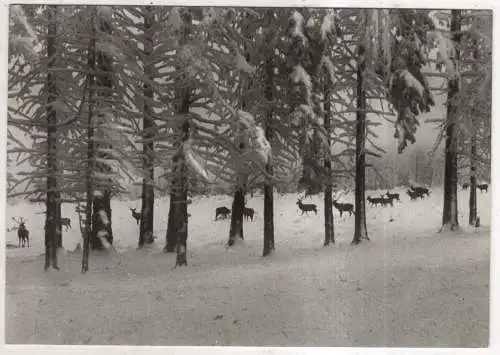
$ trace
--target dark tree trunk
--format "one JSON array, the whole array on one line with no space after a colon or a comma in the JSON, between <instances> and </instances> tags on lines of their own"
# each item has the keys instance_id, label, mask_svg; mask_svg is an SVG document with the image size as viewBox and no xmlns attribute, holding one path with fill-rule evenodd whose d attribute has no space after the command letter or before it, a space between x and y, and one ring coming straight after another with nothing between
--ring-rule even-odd
<instances>
[{"instance_id":1,"label":"dark tree trunk","mask_svg":"<svg viewBox=\"0 0 500 355\"><path fill-rule=\"evenodd\" d=\"M355 193L355 230L352 244L359 244L364 239L369 240L367 230L366 221L365 198L365 152L366 130L366 93L364 81L365 61L365 49L363 45L359 45L358 50L357 88L357 102L356 125L356 148Z\"/></svg>"},{"instance_id":2,"label":"dark tree trunk","mask_svg":"<svg viewBox=\"0 0 500 355\"><path fill-rule=\"evenodd\" d=\"M177 151L173 159L173 177L171 196L171 204L169 212L169 217L167 235L167 243L165 247L166 252L175 247L177 253L176 266L187 265L188 214L187 209L188 183L187 163L185 158L184 147L189 138L190 123L186 120L180 127L176 128L174 133L177 140L176 145ZM176 84L176 113L181 114L189 114L191 92L190 83L187 75L180 75ZM181 44L186 43L189 38L192 22L191 9L184 9L182 14L183 22L183 31L181 39ZM185 68L182 64L177 69L178 72L185 72ZM174 235L169 236L170 232Z\"/></svg>"},{"instance_id":3,"label":"dark tree trunk","mask_svg":"<svg viewBox=\"0 0 500 355\"><path fill-rule=\"evenodd\" d=\"M330 154L331 142L330 136L331 132L331 107L329 99L330 98L329 83L325 83L324 92L324 126L327 136L329 151L325 155L325 159L324 163L326 175L324 195L325 231L325 235L324 246L335 243L333 210L332 187L331 160Z\"/></svg>"},{"instance_id":4,"label":"dark tree trunk","mask_svg":"<svg viewBox=\"0 0 500 355\"><path fill-rule=\"evenodd\" d=\"M477 221L477 194L476 196L477 182L476 174L477 166L477 128L475 122L478 116L478 115L474 107L471 111L471 128L471 140L470 163L470 185L469 208L469 225L475 226ZM479 54L476 41L475 44L476 46L473 53L474 60L479 60ZM477 69L477 65L474 65L474 68Z\"/></svg>"},{"instance_id":5,"label":"dark tree trunk","mask_svg":"<svg viewBox=\"0 0 500 355\"><path fill-rule=\"evenodd\" d=\"M176 262L176 266L187 266L187 249L188 227L188 218L187 205L188 187L187 178L188 180L187 167L183 147L184 143L189 139L189 123L185 122L182 126L180 132L180 144L178 150L174 171L174 182L173 180L174 192L171 197L173 200L173 207L171 216L173 219L172 227L174 228L175 244L177 255ZM181 102L185 109L189 109L189 91L184 90L184 98Z\"/></svg>"},{"instance_id":6,"label":"dark tree trunk","mask_svg":"<svg viewBox=\"0 0 500 355\"><path fill-rule=\"evenodd\" d=\"M164 248L165 252L177 252L177 257L182 261L183 256L178 254L185 254L187 247L187 235L188 229L187 204L188 186L186 181L187 173L186 163L184 159L183 153L180 151L173 157L174 175L170 197L170 203L166 236L166 244ZM179 132L180 138L179 150L183 149L180 146L184 141L188 139L189 129L189 125L186 123ZM179 241L182 245L179 246Z\"/></svg>"},{"instance_id":7,"label":"dark tree trunk","mask_svg":"<svg viewBox=\"0 0 500 355\"><path fill-rule=\"evenodd\" d=\"M95 78L93 73L95 69L96 59L96 30L94 25L92 25L92 38L91 38L88 52L88 66L91 71L87 76L88 89L88 103L87 134L87 161L85 175L85 190L86 194L85 215L85 229L83 237L83 242L82 265L81 272L86 273L89 269L89 256L90 242L92 234L92 215L93 193L93 185L92 174L94 170L94 141L93 143L94 133L93 124L92 120L94 112L94 104L93 97Z\"/></svg>"},{"instance_id":8,"label":"dark tree trunk","mask_svg":"<svg viewBox=\"0 0 500 355\"><path fill-rule=\"evenodd\" d=\"M273 251L275 250L274 225L274 206L273 185L270 181L264 185L264 239L263 256L267 256ZM266 166L266 170L268 174L273 175L272 162L270 161Z\"/></svg>"},{"instance_id":9,"label":"dark tree trunk","mask_svg":"<svg viewBox=\"0 0 500 355\"><path fill-rule=\"evenodd\" d=\"M227 245L229 247L233 246L237 240L243 240L244 238L243 220L245 203L246 183L248 176L247 172L239 172L237 180L236 189L234 193L231 211L231 219L229 235L229 239ZM247 105L247 96L251 86L251 79L247 76L246 83L242 89L241 98L241 109L245 112ZM237 144L241 153L245 150L245 143L241 141ZM250 55L245 46L245 59L250 63ZM242 170L246 170L245 166Z\"/></svg>"},{"instance_id":10,"label":"dark tree trunk","mask_svg":"<svg viewBox=\"0 0 500 355\"><path fill-rule=\"evenodd\" d=\"M266 179L264 186L264 237L263 256L267 256L275 249L274 226L274 199L273 192L274 188L273 183L270 179ZM272 103L273 97L274 75L274 68L275 66L273 60L274 53L268 53L268 57L266 61L266 79L265 98L267 102L265 129L266 138L270 143L272 140L272 131L270 126L273 118L273 108ZM271 177L273 174L273 165L272 156L270 156L266 166L266 171ZM272 23L274 10L268 10L266 14L271 21L270 26Z\"/></svg>"},{"instance_id":11,"label":"dark tree trunk","mask_svg":"<svg viewBox=\"0 0 500 355\"><path fill-rule=\"evenodd\" d=\"M92 205L93 209L92 218L92 226L94 230L91 240L91 248L93 249L102 250L108 247L103 244L103 239L111 246L113 242L113 235L111 223L111 218L112 216L110 191L105 189L102 196L98 195L94 197Z\"/></svg>"},{"instance_id":12,"label":"dark tree trunk","mask_svg":"<svg viewBox=\"0 0 500 355\"><path fill-rule=\"evenodd\" d=\"M470 185L469 208L469 225L475 226L477 219L477 197L476 193L477 185L476 173L477 157L477 135L475 127L472 127L471 147L470 162Z\"/></svg>"},{"instance_id":13,"label":"dark tree trunk","mask_svg":"<svg viewBox=\"0 0 500 355\"><path fill-rule=\"evenodd\" d=\"M101 238L105 238L109 245L113 245L112 219L111 202L112 190L108 187L101 187L99 194L94 195L93 206L91 245L93 249L97 249L101 250L105 248ZM103 51L98 51L96 58L96 86L100 89L99 96L106 98L111 95L111 89L113 86L112 76L113 72L112 57ZM100 31L110 35L112 34L111 26L107 19L102 18L98 14ZM107 173L109 168L100 164L96 164L95 168L103 172ZM108 155L97 150L96 154L98 158L109 159ZM104 219L103 213L108 217ZM111 145L105 148L112 148Z\"/></svg>"},{"instance_id":14,"label":"dark tree trunk","mask_svg":"<svg viewBox=\"0 0 500 355\"><path fill-rule=\"evenodd\" d=\"M61 209L62 211L61 195L59 191L56 194L56 224L59 228L56 228L56 235L57 233L56 240L56 245L58 249L63 247L62 246L62 233L61 216L62 214ZM58 169L60 172L59 168Z\"/></svg>"},{"instance_id":15,"label":"dark tree trunk","mask_svg":"<svg viewBox=\"0 0 500 355\"><path fill-rule=\"evenodd\" d=\"M447 121L446 135L445 156L445 170L444 193L444 200L442 224L448 229L453 230L458 228L458 215L457 180L457 153L456 120L456 104L454 99L459 90L459 83L457 78L450 78L448 84ZM452 18L450 31L453 33L460 31L460 10L452 10ZM460 52L455 48L457 59ZM456 46L459 43L455 42Z\"/></svg>"},{"instance_id":16,"label":"dark tree trunk","mask_svg":"<svg viewBox=\"0 0 500 355\"><path fill-rule=\"evenodd\" d=\"M57 197L59 192L57 174L57 115L52 103L56 101L57 97L57 91L55 74L49 71L47 74L47 91L48 95L47 102L47 179L46 206L45 239L45 271L51 266L55 269L59 269L57 263L57 254L58 230L61 227L57 225L57 206L58 202ZM55 67L57 26L56 24L57 18L57 6L52 5L47 7L48 17L47 48L47 54L49 59L48 68Z\"/></svg>"},{"instance_id":17,"label":"dark tree trunk","mask_svg":"<svg viewBox=\"0 0 500 355\"><path fill-rule=\"evenodd\" d=\"M140 248L145 244L153 244L154 211L154 142L143 143L143 168L142 205L139 240L138 244ZM153 77L154 64L149 63L153 50L153 33L149 30L155 23L154 13L153 7L148 6L145 8L144 29L144 54L148 64L144 65L145 76L152 81ZM144 87L144 93L145 99L143 109L143 139L149 139L153 136L154 132L155 123L152 117L153 109L147 99L153 100L153 88L145 82Z\"/></svg>"},{"instance_id":18,"label":"dark tree trunk","mask_svg":"<svg viewBox=\"0 0 500 355\"><path fill-rule=\"evenodd\" d=\"M230 227L229 238L227 246L231 246L235 244L236 241L240 239L242 240L244 239L243 228L243 214L245 202L244 199L244 182L242 181L243 177L240 175L240 184L238 184L236 191L235 190L231 211L231 220Z\"/></svg>"},{"instance_id":19,"label":"dark tree trunk","mask_svg":"<svg viewBox=\"0 0 500 355\"><path fill-rule=\"evenodd\" d=\"M171 189L170 198L169 208L168 221L166 235L166 244L164 248L165 253L166 252L174 252L175 250L176 243L175 222L174 212L175 212L173 192L174 188Z\"/></svg>"},{"instance_id":20,"label":"dark tree trunk","mask_svg":"<svg viewBox=\"0 0 500 355\"><path fill-rule=\"evenodd\" d=\"M179 168L178 166L179 172L178 174L180 190L176 196L177 197L175 202L178 204L176 220L178 221L176 224L176 249L177 254L176 261L176 266L187 266L187 249L188 227L187 196L188 198L187 177L187 168L183 151L180 157L181 162ZM188 123L183 124L183 142L188 139L189 129Z\"/></svg>"}]
</instances>

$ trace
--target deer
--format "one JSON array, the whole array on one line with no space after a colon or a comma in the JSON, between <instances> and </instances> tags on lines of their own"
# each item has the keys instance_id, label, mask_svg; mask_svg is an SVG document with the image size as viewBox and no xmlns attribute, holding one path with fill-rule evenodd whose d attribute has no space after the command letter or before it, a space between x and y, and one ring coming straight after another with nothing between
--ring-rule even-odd
<instances>
[{"instance_id":1,"label":"deer","mask_svg":"<svg viewBox=\"0 0 500 355\"><path fill-rule=\"evenodd\" d=\"M29 232L25 225L25 222L23 218L21 218L17 220L13 217L12 218L17 224L18 222L18 230L17 235L18 233L19 246L17 247L21 248L20 247L24 248L27 242L27 247L30 248Z\"/></svg>"},{"instance_id":2,"label":"deer","mask_svg":"<svg viewBox=\"0 0 500 355\"><path fill-rule=\"evenodd\" d=\"M334 199L332 202L334 207L340 212L340 217L342 217L343 212L349 212L350 217L354 212L354 208L353 204L349 203L338 203L337 200Z\"/></svg>"},{"instance_id":3,"label":"deer","mask_svg":"<svg viewBox=\"0 0 500 355\"><path fill-rule=\"evenodd\" d=\"M481 192L486 191L487 193L488 189L488 184L484 183L486 184L478 184L477 187Z\"/></svg>"},{"instance_id":4,"label":"deer","mask_svg":"<svg viewBox=\"0 0 500 355\"><path fill-rule=\"evenodd\" d=\"M408 188L407 193L409 196L411 200L415 200L420 197L423 197L423 194L416 191L414 191L409 189Z\"/></svg>"},{"instance_id":5,"label":"deer","mask_svg":"<svg viewBox=\"0 0 500 355\"><path fill-rule=\"evenodd\" d=\"M382 206L382 199L380 198L373 198L370 196L368 196L367 199L370 204L373 205L381 204Z\"/></svg>"},{"instance_id":6,"label":"deer","mask_svg":"<svg viewBox=\"0 0 500 355\"><path fill-rule=\"evenodd\" d=\"M391 204L389 205L393 206L393 199L389 197L386 198L384 195L381 195L380 198L382 205L385 206Z\"/></svg>"},{"instance_id":7,"label":"deer","mask_svg":"<svg viewBox=\"0 0 500 355\"><path fill-rule=\"evenodd\" d=\"M317 216L317 206L314 204L303 204L301 199L298 199L296 204L297 204L299 208L302 212L302 216L303 215L305 211L307 215L310 211L314 211Z\"/></svg>"},{"instance_id":8,"label":"deer","mask_svg":"<svg viewBox=\"0 0 500 355\"><path fill-rule=\"evenodd\" d=\"M140 212L136 212L136 208L130 208L132 215L132 217L136 220L137 224L138 225L140 221L141 217L141 213Z\"/></svg>"},{"instance_id":9,"label":"deer","mask_svg":"<svg viewBox=\"0 0 500 355\"><path fill-rule=\"evenodd\" d=\"M66 227L66 230L71 229L72 229L71 224L71 220L72 219L68 218L61 217L59 223L59 224L62 229L63 226ZM46 211L41 212L36 214L46 214ZM76 211L78 214L78 209Z\"/></svg>"},{"instance_id":10,"label":"deer","mask_svg":"<svg viewBox=\"0 0 500 355\"><path fill-rule=\"evenodd\" d=\"M217 220L219 216L223 216L225 218L229 217L228 216L231 212L231 210L224 206L222 207L220 207L216 208L215 220Z\"/></svg>"},{"instance_id":11,"label":"deer","mask_svg":"<svg viewBox=\"0 0 500 355\"><path fill-rule=\"evenodd\" d=\"M243 212L244 216L247 220L250 219L253 221L255 210L251 208L244 207L244 211Z\"/></svg>"},{"instance_id":12,"label":"deer","mask_svg":"<svg viewBox=\"0 0 500 355\"><path fill-rule=\"evenodd\" d=\"M337 195L334 197L332 197L332 203L335 208L340 212L340 217L342 217L343 212L349 212L350 217L354 212L354 208L353 204L349 203L339 203L338 201L342 193L339 194L335 194Z\"/></svg>"},{"instance_id":13,"label":"deer","mask_svg":"<svg viewBox=\"0 0 500 355\"><path fill-rule=\"evenodd\" d=\"M61 227L65 226L67 230L72 228L71 225L71 219L69 218L61 218L60 221Z\"/></svg>"},{"instance_id":14,"label":"deer","mask_svg":"<svg viewBox=\"0 0 500 355\"><path fill-rule=\"evenodd\" d=\"M428 188L416 186L416 187L412 185L410 187L411 190L416 192L419 193L419 194L422 198L424 194L425 195L429 196L430 194L430 190Z\"/></svg>"},{"instance_id":15,"label":"deer","mask_svg":"<svg viewBox=\"0 0 500 355\"><path fill-rule=\"evenodd\" d=\"M400 201L400 197L399 193L390 193L390 191L387 191L386 193L387 197L393 199L391 200L395 200Z\"/></svg>"}]
</instances>

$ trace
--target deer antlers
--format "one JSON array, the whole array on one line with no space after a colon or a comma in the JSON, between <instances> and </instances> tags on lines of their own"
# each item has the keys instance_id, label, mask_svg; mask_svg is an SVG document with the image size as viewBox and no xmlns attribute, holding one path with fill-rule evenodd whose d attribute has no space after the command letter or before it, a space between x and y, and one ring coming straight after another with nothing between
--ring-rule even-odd
<instances>
[{"instance_id":1,"label":"deer antlers","mask_svg":"<svg viewBox=\"0 0 500 355\"><path fill-rule=\"evenodd\" d=\"M24 218L21 217L17 219L14 217L11 218L16 222L16 223L20 225L25 223L25 222Z\"/></svg>"},{"instance_id":2,"label":"deer antlers","mask_svg":"<svg viewBox=\"0 0 500 355\"><path fill-rule=\"evenodd\" d=\"M338 201L342 196L347 195L348 191L349 190L343 190L335 192L333 196L332 195L332 199L335 201Z\"/></svg>"}]
</instances>

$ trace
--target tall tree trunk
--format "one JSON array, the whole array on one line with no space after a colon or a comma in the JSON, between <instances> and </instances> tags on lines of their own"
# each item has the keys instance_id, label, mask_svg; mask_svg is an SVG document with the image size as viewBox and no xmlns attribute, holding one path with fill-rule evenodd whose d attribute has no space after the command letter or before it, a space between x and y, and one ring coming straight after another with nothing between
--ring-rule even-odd
<instances>
[{"instance_id":1,"label":"tall tree trunk","mask_svg":"<svg viewBox=\"0 0 500 355\"><path fill-rule=\"evenodd\" d=\"M182 127L181 135L181 145L179 149L179 163L177 168L175 185L179 187L176 191L174 203L178 206L174 211L174 217L177 222L175 228L177 237L176 240L176 250L177 254L176 261L176 266L187 266L187 249L188 227L187 196L188 198L188 181L187 166L183 147L189 136L189 123L185 122ZM189 109L189 91L185 90L182 103L185 108Z\"/></svg>"},{"instance_id":2,"label":"tall tree trunk","mask_svg":"<svg viewBox=\"0 0 500 355\"><path fill-rule=\"evenodd\" d=\"M107 189L104 189L102 194L95 194L92 205L92 223L93 231L91 241L91 245L92 249L102 250L106 248L102 241L104 240L112 246L113 238L111 219L112 214L111 205L111 191Z\"/></svg>"},{"instance_id":3,"label":"tall tree trunk","mask_svg":"<svg viewBox=\"0 0 500 355\"><path fill-rule=\"evenodd\" d=\"M325 229L325 235L324 246L335 243L334 225L332 192L331 156L330 158L331 150L331 140L330 136L331 132L331 111L329 83L325 83L324 90L324 127L327 134L327 139L329 151L325 155L324 164L326 172L326 178L324 194L324 209L325 219L324 223Z\"/></svg>"},{"instance_id":4,"label":"tall tree trunk","mask_svg":"<svg viewBox=\"0 0 500 355\"><path fill-rule=\"evenodd\" d=\"M356 125L356 148L355 193L355 230L352 244L359 244L364 239L369 240L367 231L366 220L365 197L365 161L366 121L366 93L364 81L365 61L365 50L364 45L360 44L358 48L357 88L357 102Z\"/></svg>"},{"instance_id":5,"label":"tall tree trunk","mask_svg":"<svg viewBox=\"0 0 500 355\"><path fill-rule=\"evenodd\" d=\"M231 220L230 225L229 238L227 246L233 246L237 240L244 240L243 227L243 215L245 202L244 197L244 182L245 176L240 174L234 195L232 204L231 213Z\"/></svg>"},{"instance_id":6,"label":"tall tree trunk","mask_svg":"<svg viewBox=\"0 0 500 355\"><path fill-rule=\"evenodd\" d=\"M243 220L245 204L246 184L248 176L247 172L238 172L236 188L233 197L231 212L231 218L229 235L229 239L227 245L229 247L235 244L236 240L243 240L244 238ZM251 86L251 80L248 76L242 90L241 110L245 111L247 107L247 96ZM241 153L245 150L245 144L241 140L238 145ZM245 59L250 63L250 55L245 47ZM242 169L246 170L246 167Z\"/></svg>"},{"instance_id":7,"label":"tall tree trunk","mask_svg":"<svg viewBox=\"0 0 500 355\"><path fill-rule=\"evenodd\" d=\"M264 188L264 241L263 256L267 256L273 251L275 250L274 225L274 197L273 193L274 187L272 182L266 181ZM268 162L266 165L266 172L270 175L274 174L273 173L272 157L270 157ZM269 129L269 127L266 131L266 136L270 136Z\"/></svg>"},{"instance_id":8,"label":"tall tree trunk","mask_svg":"<svg viewBox=\"0 0 500 355\"><path fill-rule=\"evenodd\" d=\"M88 91L88 106L87 129L87 158L85 176L85 191L86 195L85 214L85 228L83 238L83 242L82 265L81 272L86 273L89 269L89 251L92 232L92 215L93 193L93 181L92 176L94 169L93 160L94 162L94 132L92 119L94 112L94 91L96 55L96 31L95 24L92 22L92 34L88 51L88 66L91 72L87 75Z\"/></svg>"},{"instance_id":9,"label":"tall tree trunk","mask_svg":"<svg viewBox=\"0 0 500 355\"><path fill-rule=\"evenodd\" d=\"M457 153L456 120L456 108L455 97L458 93L459 89L459 83L457 78L450 78L448 84L447 120L445 154L445 170L444 193L444 201L442 221L443 228L453 230L457 229L459 225L458 221L457 174ZM452 10L451 28L450 29L451 33L458 33L460 30L460 10ZM459 43L455 41L455 64L458 60L459 52L457 48Z\"/></svg>"},{"instance_id":10,"label":"tall tree trunk","mask_svg":"<svg viewBox=\"0 0 500 355\"><path fill-rule=\"evenodd\" d=\"M274 226L274 197L273 193L274 187L273 183L270 179L266 179L264 186L264 238L263 255L264 257L268 255L275 249ZM270 143L272 140L272 135L271 122L273 118L273 104L271 103L273 99L274 73L274 64L273 59L274 53L269 53L266 62L266 77L265 98L267 102L267 106L265 122L265 130L266 138ZM266 171L271 177L273 173L273 165L272 156L270 156L266 166ZM268 10L266 14L272 21L274 10Z\"/></svg>"},{"instance_id":11,"label":"tall tree trunk","mask_svg":"<svg viewBox=\"0 0 500 355\"><path fill-rule=\"evenodd\" d=\"M188 183L187 165L185 157L184 147L189 138L190 123L186 120L181 126L176 128L174 134L177 140L175 144L177 151L173 158L173 177L170 200L171 199L168 219L167 234L167 242L164 250L170 252L175 248L177 253L176 266L187 265L188 214L187 209ZM185 115L189 114L191 90L187 74L179 76L176 86L176 114ZM183 9L183 30L180 40L180 45L185 45L189 40L192 23L192 15L190 9ZM184 72L187 70L182 63L176 68L178 72Z\"/></svg>"},{"instance_id":12,"label":"tall tree trunk","mask_svg":"<svg viewBox=\"0 0 500 355\"><path fill-rule=\"evenodd\" d=\"M470 185L469 208L469 225L475 226L477 221L477 179L476 175L477 165L477 128L474 120L476 120L478 116L475 108L472 107L470 121L471 119L470 131L471 129L471 140L470 163ZM476 41L475 43L474 41L475 47L473 54L473 57L475 61L479 59L479 54ZM474 69L477 69L477 65L473 64Z\"/></svg>"},{"instance_id":13,"label":"tall tree trunk","mask_svg":"<svg viewBox=\"0 0 500 355\"><path fill-rule=\"evenodd\" d=\"M112 190L108 187L103 187L101 193L94 194L93 206L92 229L92 234L91 245L93 249L104 249L105 247L101 241L105 238L108 244L113 245L112 219L111 202ZM106 89L98 95L105 98L109 96L113 85L112 80L113 67L112 66L112 57L102 51L98 51L96 61L97 66L96 81L97 87ZM107 34L111 35L112 31L109 19L105 19L101 13L97 15L100 31ZM96 151L98 158L106 159L111 158L106 154ZM97 163L101 166L96 168L106 173L109 168ZM112 148L111 146L106 148Z\"/></svg>"},{"instance_id":14,"label":"tall tree trunk","mask_svg":"<svg viewBox=\"0 0 500 355\"><path fill-rule=\"evenodd\" d=\"M173 215L174 211L174 203L173 194L174 188L171 188L170 197L168 220L166 235L166 244L164 248L165 253L166 252L173 252L175 251L176 241L175 225L175 220Z\"/></svg>"},{"instance_id":15,"label":"tall tree trunk","mask_svg":"<svg viewBox=\"0 0 500 355\"><path fill-rule=\"evenodd\" d=\"M142 204L140 228L139 240L138 244L141 248L145 243L149 244L153 243L154 213L154 142L143 143L143 175L144 173L142 188ZM148 79L153 80L153 76L154 65L150 60L153 50L153 34L150 29L155 24L154 7L148 6L143 10L145 11L144 24L144 52L147 63L144 66L145 75ZM153 136L155 123L152 117L153 109L148 101L153 99L153 88L145 82L144 87L144 95L145 99L143 109L143 139L149 139Z\"/></svg>"},{"instance_id":16,"label":"tall tree trunk","mask_svg":"<svg viewBox=\"0 0 500 355\"><path fill-rule=\"evenodd\" d=\"M45 239L45 271L52 265L53 268L59 270L57 263L57 244L58 228L61 228L57 224L57 196L59 192L57 173L57 115L53 104L57 98L57 91L55 73L50 71L47 74L47 91L48 95L47 102L47 179L46 206ZM49 59L48 68L52 68L56 66L55 61L56 56L57 16L57 6L51 5L47 7L48 17L47 48L47 55Z\"/></svg>"},{"instance_id":17,"label":"tall tree trunk","mask_svg":"<svg viewBox=\"0 0 500 355\"><path fill-rule=\"evenodd\" d=\"M477 157L477 133L474 123L471 128L472 129L470 159L470 185L469 208L469 225L475 226L477 219L477 183L476 175Z\"/></svg>"},{"instance_id":18,"label":"tall tree trunk","mask_svg":"<svg viewBox=\"0 0 500 355\"><path fill-rule=\"evenodd\" d=\"M62 248L62 227L61 222L62 210L61 195L60 191L57 191L56 196L56 225L60 227L55 229L57 233L56 240L56 245L57 249ZM61 171L59 165L57 169L60 173Z\"/></svg>"}]
</instances>

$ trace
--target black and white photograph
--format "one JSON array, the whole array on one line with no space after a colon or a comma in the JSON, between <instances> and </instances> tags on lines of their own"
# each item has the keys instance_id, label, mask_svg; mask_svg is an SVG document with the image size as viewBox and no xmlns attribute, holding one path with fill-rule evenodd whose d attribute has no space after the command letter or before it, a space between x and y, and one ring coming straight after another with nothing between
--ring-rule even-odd
<instances>
[{"instance_id":1,"label":"black and white photograph","mask_svg":"<svg viewBox=\"0 0 500 355\"><path fill-rule=\"evenodd\" d=\"M4 251L4 341L6 345L273 347L392 348L487 348L491 345L493 228L495 223L492 169L493 8L324 7L302 2L285 7L273 4L201 5L138 2L134 4L31 1L4 5L8 13L4 115L5 182Z\"/></svg>"}]
</instances>

